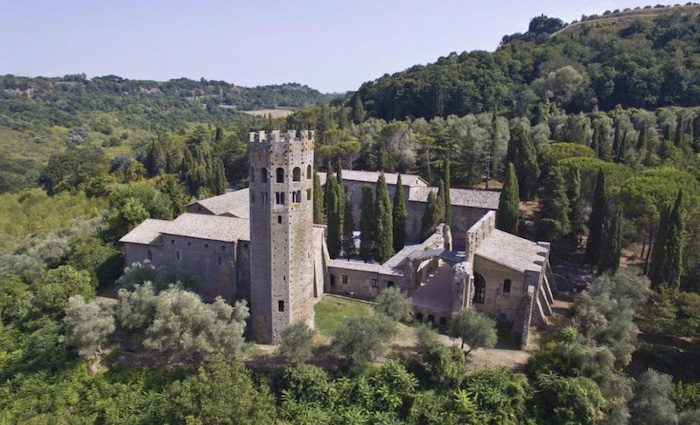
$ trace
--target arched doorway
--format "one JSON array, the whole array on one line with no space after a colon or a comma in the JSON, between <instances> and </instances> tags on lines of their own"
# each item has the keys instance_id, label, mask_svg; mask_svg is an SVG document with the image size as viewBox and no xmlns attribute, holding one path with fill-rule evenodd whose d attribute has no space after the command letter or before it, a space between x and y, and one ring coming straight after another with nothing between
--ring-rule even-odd
<instances>
[{"instance_id":1,"label":"arched doorway","mask_svg":"<svg viewBox=\"0 0 700 425\"><path fill-rule=\"evenodd\" d=\"M472 300L472 304L484 304L485 299L486 287L486 283L484 278L479 274L475 272L474 279L474 292Z\"/></svg>"}]
</instances>

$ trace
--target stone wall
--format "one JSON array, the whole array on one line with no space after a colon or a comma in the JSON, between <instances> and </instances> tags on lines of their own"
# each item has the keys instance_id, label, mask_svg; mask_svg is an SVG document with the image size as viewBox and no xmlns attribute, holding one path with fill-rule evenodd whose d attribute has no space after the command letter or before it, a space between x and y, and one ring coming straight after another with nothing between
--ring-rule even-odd
<instances>
[{"instance_id":1,"label":"stone wall","mask_svg":"<svg viewBox=\"0 0 700 425\"><path fill-rule=\"evenodd\" d=\"M213 301L216 296L221 296L229 302L242 296L238 293L236 244L229 242L220 242L165 234L161 237L163 245L145 245L125 243L126 256L126 264L128 265L148 259L156 267L176 267L186 273L196 276L199 286L199 293L205 301Z\"/></svg>"}]
</instances>

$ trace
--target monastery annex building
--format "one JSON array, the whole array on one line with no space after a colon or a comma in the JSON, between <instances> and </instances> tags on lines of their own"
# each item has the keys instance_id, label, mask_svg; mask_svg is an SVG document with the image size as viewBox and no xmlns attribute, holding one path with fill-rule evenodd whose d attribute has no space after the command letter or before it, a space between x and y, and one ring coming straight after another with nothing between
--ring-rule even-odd
<instances>
[{"instance_id":1,"label":"monastery annex building","mask_svg":"<svg viewBox=\"0 0 700 425\"><path fill-rule=\"evenodd\" d=\"M228 301L247 299L251 309L251 332L257 341L265 343L276 342L283 327L300 320L314 325L314 306L325 292L371 300L387 287L398 287L412 298L416 320L431 323L443 329L449 326L451 314L462 308L474 308L509 326L520 341L521 349L526 346L531 326L546 326L552 310L554 283L549 263L549 243L536 243L496 229L495 214L500 192L450 188L452 225L440 224L426 240L420 240L421 221L429 192L438 192L419 176L402 175L402 187L397 187L398 174L384 173L391 198L397 190L403 190L407 204L406 246L383 264L345 258L329 259L325 240L325 226L313 224L314 131L251 132L249 146L249 188L190 203L183 214L171 221L147 219L121 239L125 247L127 265L148 260L156 267L175 267L198 278L200 295L207 301L221 296ZM343 185L354 203L353 222L359 224L361 191L364 185L375 185L381 173L351 170L342 170ZM325 184L325 173L319 173L320 181Z\"/></svg>"}]
</instances>

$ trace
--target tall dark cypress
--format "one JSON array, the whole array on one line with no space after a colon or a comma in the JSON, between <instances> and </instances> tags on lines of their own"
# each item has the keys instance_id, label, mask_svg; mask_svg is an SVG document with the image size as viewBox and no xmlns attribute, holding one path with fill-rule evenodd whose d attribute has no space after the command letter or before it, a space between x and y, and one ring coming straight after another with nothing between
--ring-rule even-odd
<instances>
[{"instance_id":1,"label":"tall dark cypress","mask_svg":"<svg viewBox=\"0 0 700 425\"><path fill-rule=\"evenodd\" d=\"M355 255L356 251L355 247L354 232L353 206L351 197L345 194L344 199L343 233L342 248L345 256L349 259Z\"/></svg>"},{"instance_id":2,"label":"tall dark cypress","mask_svg":"<svg viewBox=\"0 0 700 425\"><path fill-rule=\"evenodd\" d=\"M399 252L405 245L406 226L407 216L407 210L404 191L403 191L401 175L399 174L396 187L392 212L393 224L393 248L395 252Z\"/></svg>"},{"instance_id":3,"label":"tall dark cypress","mask_svg":"<svg viewBox=\"0 0 700 425\"><path fill-rule=\"evenodd\" d=\"M450 194L451 182L451 175L450 168L451 164L449 159L444 161L444 183L445 187L444 200L444 221L447 225L451 225L451 198Z\"/></svg>"},{"instance_id":4,"label":"tall dark cypress","mask_svg":"<svg viewBox=\"0 0 700 425\"><path fill-rule=\"evenodd\" d=\"M567 177L567 195L569 202L569 218L571 229L571 239L574 249L578 247L579 240L584 231L582 211L583 207L580 190L581 186L580 172L576 166L573 166L570 170L569 174Z\"/></svg>"},{"instance_id":5,"label":"tall dark cypress","mask_svg":"<svg viewBox=\"0 0 700 425\"><path fill-rule=\"evenodd\" d=\"M335 188L337 192L337 200L338 204L337 209L339 217L339 225L342 230L344 227L345 205L345 188L342 175L342 165L340 161L338 161L337 168L336 180L336 184Z\"/></svg>"},{"instance_id":6,"label":"tall dark cypress","mask_svg":"<svg viewBox=\"0 0 700 425\"><path fill-rule=\"evenodd\" d=\"M421 228L421 239L424 240L433 234L436 225L439 224L439 210L438 199L434 192L430 191L428 195L426 206L422 219Z\"/></svg>"},{"instance_id":7,"label":"tall dark cypress","mask_svg":"<svg viewBox=\"0 0 700 425\"><path fill-rule=\"evenodd\" d=\"M513 163L518 181L520 200L530 200L535 197L537 189L537 183L540 171L537 161L535 148L531 141L530 133L520 121L514 126L511 138Z\"/></svg>"},{"instance_id":8,"label":"tall dark cypress","mask_svg":"<svg viewBox=\"0 0 700 425\"><path fill-rule=\"evenodd\" d=\"M360 258L367 262L371 260L373 256L374 236L374 224L375 218L373 196L373 189L368 185L364 185L362 188L360 225L360 248L359 252Z\"/></svg>"},{"instance_id":9,"label":"tall dark cypress","mask_svg":"<svg viewBox=\"0 0 700 425\"><path fill-rule=\"evenodd\" d=\"M605 176L601 168L598 173L595 185L592 204L592 209L588 224L589 230L589 234L586 246L585 255L586 264L595 265L599 263L600 259L604 230L604 225L608 216L608 209L605 185Z\"/></svg>"},{"instance_id":10,"label":"tall dark cypress","mask_svg":"<svg viewBox=\"0 0 700 425\"><path fill-rule=\"evenodd\" d=\"M327 245L330 258L336 258L340 255L341 245L341 234L342 230L338 208L340 204L338 197L338 192L336 185L335 177L332 173L328 173L327 177L326 186L331 188L327 192L326 200L327 208Z\"/></svg>"},{"instance_id":11,"label":"tall dark cypress","mask_svg":"<svg viewBox=\"0 0 700 425\"><path fill-rule=\"evenodd\" d=\"M604 241L598 267L598 274L610 273L612 274L616 273L619 268L620 263L621 245L621 232L622 212L621 208L618 208L607 227L605 232Z\"/></svg>"},{"instance_id":12,"label":"tall dark cypress","mask_svg":"<svg viewBox=\"0 0 700 425\"><path fill-rule=\"evenodd\" d=\"M324 204L324 212L328 219L329 211L329 206L330 192L336 190L335 183L335 177L333 173L333 169L331 164L329 163L327 168L326 177L326 183L324 189L324 198L323 196Z\"/></svg>"},{"instance_id":13,"label":"tall dark cypress","mask_svg":"<svg viewBox=\"0 0 700 425\"><path fill-rule=\"evenodd\" d=\"M614 162L620 162L620 156L622 141L622 134L619 121L614 124L614 134L612 150L612 154Z\"/></svg>"},{"instance_id":14,"label":"tall dark cypress","mask_svg":"<svg viewBox=\"0 0 700 425\"><path fill-rule=\"evenodd\" d=\"M381 173L377 183L375 197L376 231L376 243L375 258L382 264L391 257L393 248L393 234L392 207L384 174Z\"/></svg>"},{"instance_id":15,"label":"tall dark cypress","mask_svg":"<svg viewBox=\"0 0 700 425\"><path fill-rule=\"evenodd\" d=\"M359 124L364 120L365 112L360 94L356 92L353 96L351 100L351 116L352 120L355 124Z\"/></svg>"},{"instance_id":16,"label":"tall dark cypress","mask_svg":"<svg viewBox=\"0 0 700 425\"><path fill-rule=\"evenodd\" d=\"M214 186L214 194L219 195L224 194L228 186L228 182L226 181L224 165L222 161L219 158L215 159Z\"/></svg>"},{"instance_id":17,"label":"tall dark cypress","mask_svg":"<svg viewBox=\"0 0 700 425\"><path fill-rule=\"evenodd\" d=\"M519 225L521 220L521 212L519 208L519 189L515 169L513 164L509 163L506 170L504 185L500 194L498 209L496 213L496 224L497 228L506 232L513 234L517 234Z\"/></svg>"},{"instance_id":18,"label":"tall dark cypress","mask_svg":"<svg viewBox=\"0 0 700 425\"><path fill-rule=\"evenodd\" d=\"M441 178L438 185L438 191L436 197L438 209L437 212L437 217L438 221L437 224L444 222L445 212L445 187L444 182Z\"/></svg>"},{"instance_id":19,"label":"tall dark cypress","mask_svg":"<svg viewBox=\"0 0 700 425\"><path fill-rule=\"evenodd\" d=\"M324 198L318 173L314 169L313 184L313 222L316 224L324 224L324 203L323 198Z\"/></svg>"},{"instance_id":20,"label":"tall dark cypress","mask_svg":"<svg viewBox=\"0 0 700 425\"><path fill-rule=\"evenodd\" d=\"M653 285L656 286L665 283L675 288L679 288L682 274L683 254L684 249L682 207L682 203L683 193L680 189L677 197L668 217L663 217L667 214L662 214L657 239L654 245L649 270L649 277Z\"/></svg>"},{"instance_id":21,"label":"tall dark cypress","mask_svg":"<svg viewBox=\"0 0 700 425\"><path fill-rule=\"evenodd\" d=\"M538 224L538 237L547 240L557 240L570 232L569 211L569 204L564 181L558 166L553 166L543 181L543 185L540 200L541 198L540 220Z\"/></svg>"}]
</instances>

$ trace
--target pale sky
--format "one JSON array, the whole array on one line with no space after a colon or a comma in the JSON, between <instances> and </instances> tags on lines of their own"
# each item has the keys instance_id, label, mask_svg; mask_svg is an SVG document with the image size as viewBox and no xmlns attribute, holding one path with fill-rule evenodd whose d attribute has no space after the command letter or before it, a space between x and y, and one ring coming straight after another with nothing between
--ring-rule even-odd
<instances>
[{"instance_id":1,"label":"pale sky","mask_svg":"<svg viewBox=\"0 0 700 425\"><path fill-rule=\"evenodd\" d=\"M60 76L71 73L85 73L90 77L111 74L133 79L164 80L181 77L214 79L245 86L299 82L326 92L354 90L363 82L419 64L429 63L453 51L494 50L503 35L526 31L530 18L543 14L569 21L595 13L657 3L626 0L488 0L484 1L353 0L264 1L206 0L197 1L115 0L0 0L0 73L30 76Z\"/></svg>"}]
</instances>

